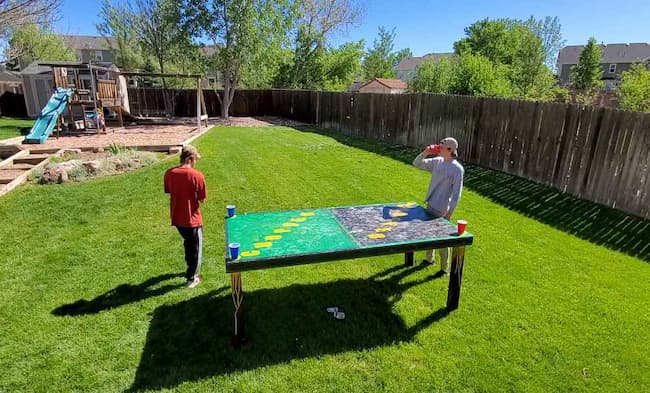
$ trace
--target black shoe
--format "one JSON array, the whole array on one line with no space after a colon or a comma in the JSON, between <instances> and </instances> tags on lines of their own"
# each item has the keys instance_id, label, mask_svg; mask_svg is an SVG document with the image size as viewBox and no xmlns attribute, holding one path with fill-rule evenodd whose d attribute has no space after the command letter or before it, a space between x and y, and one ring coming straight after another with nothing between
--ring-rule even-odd
<instances>
[{"instance_id":1,"label":"black shoe","mask_svg":"<svg viewBox=\"0 0 650 393\"><path fill-rule=\"evenodd\" d=\"M423 261L422 259L421 265L424 266L431 266L435 264L435 261L431 262L425 259Z\"/></svg>"}]
</instances>

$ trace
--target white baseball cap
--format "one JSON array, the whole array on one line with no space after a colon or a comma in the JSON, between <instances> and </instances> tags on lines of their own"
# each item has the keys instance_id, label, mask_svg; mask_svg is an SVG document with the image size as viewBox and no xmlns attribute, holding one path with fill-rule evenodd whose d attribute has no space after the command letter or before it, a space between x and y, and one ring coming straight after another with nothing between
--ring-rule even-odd
<instances>
[{"instance_id":1,"label":"white baseball cap","mask_svg":"<svg viewBox=\"0 0 650 393\"><path fill-rule=\"evenodd\" d=\"M445 137L440 143L440 144L445 146L448 148L450 148L453 154L457 155L458 144L457 140L451 137Z\"/></svg>"}]
</instances>

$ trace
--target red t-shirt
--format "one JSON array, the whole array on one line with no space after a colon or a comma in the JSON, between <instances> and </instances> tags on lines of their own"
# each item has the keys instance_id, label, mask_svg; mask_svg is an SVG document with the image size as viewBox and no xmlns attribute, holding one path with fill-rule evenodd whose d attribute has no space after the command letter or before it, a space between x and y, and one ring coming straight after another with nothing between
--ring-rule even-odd
<instances>
[{"instance_id":1,"label":"red t-shirt","mask_svg":"<svg viewBox=\"0 0 650 393\"><path fill-rule=\"evenodd\" d=\"M205 180L202 173L192 168L179 166L170 169L165 173L164 180L164 191L170 194L170 213L172 225L184 227L197 227L203 225L202 218L198 202L207 199Z\"/></svg>"}]
</instances>

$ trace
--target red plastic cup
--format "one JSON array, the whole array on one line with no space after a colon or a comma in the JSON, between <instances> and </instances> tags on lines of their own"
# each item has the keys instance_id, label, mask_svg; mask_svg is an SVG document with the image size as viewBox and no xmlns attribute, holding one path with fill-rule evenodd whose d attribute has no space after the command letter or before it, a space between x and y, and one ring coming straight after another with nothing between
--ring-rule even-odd
<instances>
[{"instance_id":1,"label":"red plastic cup","mask_svg":"<svg viewBox=\"0 0 650 393\"><path fill-rule=\"evenodd\" d=\"M434 144L435 145L431 145L427 146L427 151L430 153L436 154L440 153L441 149L441 147L440 145Z\"/></svg>"},{"instance_id":2,"label":"red plastic cup","mask_svg":"<svg viewBox=\"0 0 650 393\"><path fill-rule=\"evenodd\" d=\"M457 231L459 235L462 235L465 231L467 225L467 221L463 220L458 220L457 223Z\"/></svg>"}]
</instances>

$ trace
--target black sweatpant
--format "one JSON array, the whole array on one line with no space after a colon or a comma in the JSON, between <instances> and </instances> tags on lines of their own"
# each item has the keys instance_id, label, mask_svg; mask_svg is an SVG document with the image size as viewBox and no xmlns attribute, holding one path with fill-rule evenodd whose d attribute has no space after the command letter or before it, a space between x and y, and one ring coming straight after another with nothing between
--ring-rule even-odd
<instances>
[{"instance_id":1,"label":"black sweatpant","mask_svg":"<svg viewBox=\"0 0 650 393\"><path fill-rule=\"evenodd\" d=\"M184 227L176 226L184 241L185 259L187 266L185 277L188 281L193 279L199 275L202 261L202 227Z\"/></svg>"}]
</instances>

